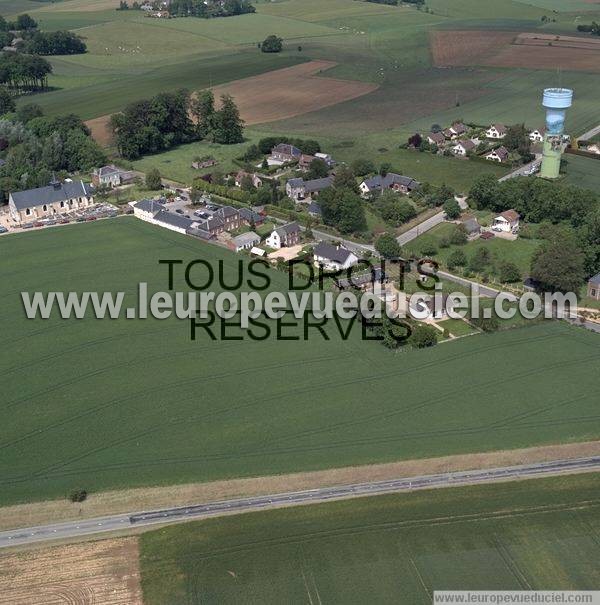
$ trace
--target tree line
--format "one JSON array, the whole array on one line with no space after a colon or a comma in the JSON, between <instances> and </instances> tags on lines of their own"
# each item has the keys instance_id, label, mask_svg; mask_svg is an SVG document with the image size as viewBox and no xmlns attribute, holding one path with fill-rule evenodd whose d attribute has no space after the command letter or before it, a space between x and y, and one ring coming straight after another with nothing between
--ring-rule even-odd
<instances>
[{"instance_id":1,"label":"tree line","mask_svg":"<svg viewBox=\"0 0 600 605\"><path fill-rule=\"evenodd\" d=\"M172 0L168 8L170 16L183 17L190 16L204 18L226 17L255 12L255 8L248 0L225 0L224 2L214 1L205 3L203 0Z\"/></svg>"},{"instance_id":2,"label":"tree line","mask_svg":"<svg viewBox=\"0 0 600 605\"><path fill-rule=\"evenodd\" d=\"M21 106L16 112L6 114L0 120L0 147L5 163L0 169L0 195L3 201L7 200L9 192L48 185L54 173L59 176L79 171L86 171L106 163L107 159L103 151L90 135L90 131L78 116L72 114L56 117L45 117L40 107L34 104Z\"/></svg>"},{"instance_id":3,"label":"tree line","mask_svg":"<svg viewBox=\"0 0 600 605\"><path fill-rule=\"evenodd\" d=\"M152 98L131 103L121 112L111 116L110 124L119 153L125 158L132 160L140 157L145 154L156 153L184 143L205 139L222 144L235 144L243 141L243 122L240 118L238 109L230 95L221 96L221 107L217 111L212 91L204 91L194 96L184 89L174 92L160 93Z\"/></svg>"},{"instance_id":4,"label":"tree line","mask_svg":"<svg viewBox=\"0 0 600 605\"><path fill-rule=\"evenodd\" d=\"M20 93L37 91L46 89L48 86L48 77L52 72L52 67L48 61L37 55L26 55L15 53L5 53L0 54L0 83L6 86L15 93Z\"/></svg>"}]
</instances>

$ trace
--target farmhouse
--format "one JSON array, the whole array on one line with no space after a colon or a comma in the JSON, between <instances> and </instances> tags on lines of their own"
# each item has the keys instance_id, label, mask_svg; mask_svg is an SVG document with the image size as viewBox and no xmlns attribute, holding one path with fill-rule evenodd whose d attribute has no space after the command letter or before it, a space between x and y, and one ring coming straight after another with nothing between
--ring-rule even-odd
<instances>
[{"instance_id":1,"label":"farmhouse","mask_svg":"<svg viewBox=\"0 0 600 605\"><path fill-rule=\"evenodd\" d=\"M590 278L588 282L587 296L595 300L600 300L600 272L594 276Z\"/></svg>"},{"instance_id":2,"label":"farmhouse","mask_svg":"<svg viewBox=\"0 0 600 605\"><path fill-rule=\"evenodd\" d=\"M92 182L95 187L116 187L131 179L131 173L123 170L114 165L109 165L96 169L94 169L92 173Z\"/></svg>"},{"instance_id":3,"label":"farmhouse","mask_svg":"<svg viewBox=\"0 0 600 605\"><path fill-rule=\"evenodd\" d=\"M427 140L430 145L436 145L439 147L443 147L446 142L446 138L442 132L433 133L433 132L428 135Z\"/></svg>"},{"instance_id":4,"label":"farmhouse","mask_svg":"<svg viewBox=\"0 0 600 605\"><path fill-rule=\"evenodd\" d=\"M472 140L465 140L463 141L459 141L452 149L453 153L457 156L466 157L469 152L473 152L477 149L477 144Z\"/></svg>"},{"instance_id":5,"label":"farmhouse","mask_svg":"<svg viewBox=\"0 0 600 605\"><path fill-rule=\"evenodd\" d=\"M302 155L302 151L296 147L290 144L280 143L273 148L271 152L271 159L277 162L284 163L296 161L299 161Z\"/></svg>"},{"instance_id":6,"label":"farmhouse","mask_svg":"<svg viewBox=\"0 0 600 605\"><path fill-rule=\"evenodd\" d=\"M514 209L510 209L495 217L492 226L493 230L502 232L513 233L517 231L519 227L520 216Z\"/></svg>"},{"instance_id":7,"label":"farmhouse","mask_svg":"<svg viewBox=\"0 0 600 605\"><path fill-rule=\"evenodd\" d=\"M300 237L300 228L297 223L289 223L273 230L272 232L265 241L267 246L277 250L283 247L290 247L298 244Z\"/></svg>"},{"instance_id":8,"label":"farmhouse","mask_svg":"<svg viewBox=\"0 0 600 605\"><path fill-rule=\"evenodd\" d=\"M509 151L503 146L493 150L485 155L486 160L495 161L501 163L507 161L509 158Z\"/></svg>"},{"instance_id":9,"label":"farmhouse","mask_svg":"<svg viewBox=\"0 0 600 605\"><path fill-rule=\"evenodd\" d=\"M486 137L492 139L501 139L505 138L507 131L505 125L498 123L496 124L492 124L486 132Z\"/></svg>"},{"instance_id":10,"label":"farmhouse","mask_svg":"<svg viewBox=\"0 0 600 605\"><path fill-rule=\"evenodd\" d=\"M286 195L297 202L304 201L310 201L312 197L316 197L323 190L333 185L334 178L330 176L323 178L305 181L301 178L296 178L288 180L286 184Z\"/></svg>"},{"instance_id":11,"label":"farmhouse","mask_svg":"<svg viewBox=\"0 0 600 605\"><path fill-rule=\"evenodd\" d=\"M378 175L364 180L360 185L360 190L363 197L366 197L371 194L380 192L387 189L407 194L420 187L420 183L410 177L400 175L393 173L388 173L384 176Z\"/></svg>"},{"instance_id":12,"label":"farmhouse","mask_svg":"<svg viewBox=\"0 0 600 605\"><path fill-rule=\"evenodd\" d=\"M13 221L20 222L47 217L91 206L94 202L93 193L91 187L80 181L62 183L54 179L48 186L17 192L9 193L9 212Z\"/></svg>"},{"instance_id":13,"label":"farmhouse","mask_svg":"<svg viewBox=\"0 0 600 605\"><path fill-rule=\"evenodd\" d=\"M249 208L240 208L238 212L239 212L240 219L244 224L251 225L261 225L264 221L264 216L257 212Z\"/></svg>"},{"instance_id":14,"label":"farmhouse","mask_svg":"<svg viewBox=\"0 0 600 605\"><path fill-rule=\"evenodd\" d=\"M234 237L231 243L232 245L231 247L237 252L244 250L250 250L259 244L261 240L260 236L253 232L254 231L250 231Z\"/></svg>"},{"instance_id":15,"label":"farmhouse","mask_svg":"<svg viewBox=\"0 0 600 605\"><path fill-rule=\"evenodd\" d=\"M358 262L358 257L343 246L335 246L326 242L320 242L314 249L313 254L315 265L322 265L325 269L332 270L340 270L347 269Z\"/></svg>"},{"instance_id":16,"label":"farmhouse","mask_svg":"<svg viewBox=\"0 0 600 605\"><path fill-rule=\"evenodd\" d=\"M542 128L536 129L530 132L529 134L529 138L532 142L537 143L542 143L544 139L545 132L545 128L543 126Z\"/></svg>"}]
</instances>

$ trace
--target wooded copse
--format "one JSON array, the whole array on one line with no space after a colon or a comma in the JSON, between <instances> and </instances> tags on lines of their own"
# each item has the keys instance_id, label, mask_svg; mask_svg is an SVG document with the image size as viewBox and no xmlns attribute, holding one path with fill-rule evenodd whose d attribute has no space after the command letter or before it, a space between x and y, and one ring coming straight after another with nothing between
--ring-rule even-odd
<instances>
[{"instance_id":1,"label":"wooded copse","mask_svg":"<svg viewBox=\"0 0 600 605\"><path fill-rule=\"evenodd\" d=\"M188 91L183 89L176 92L158 94L153 98L132 103L121 112L111 116L110 124L119 153L126 159L136 159L145 154L156 153L178 145L204 139L223 144L235 144L243 141L243 123L233 99L228 95L221 96L221 108L216 111L212 91L203 91L194 97Z\"/></svg>"},{"instance_id":2,"label":"wooded copse","mask_svg":"<svg viewBox=\"0 0 600 605\"><path fill-rule=\"evenodd\" d=\"M40 56L36 55L26 55L15 53L2 53L0 56L0 83L6 86L14 92L19 93L36 91L48 88L48 77L52 72L52 67L49 62Z\"/></svg>"}]
</instances>

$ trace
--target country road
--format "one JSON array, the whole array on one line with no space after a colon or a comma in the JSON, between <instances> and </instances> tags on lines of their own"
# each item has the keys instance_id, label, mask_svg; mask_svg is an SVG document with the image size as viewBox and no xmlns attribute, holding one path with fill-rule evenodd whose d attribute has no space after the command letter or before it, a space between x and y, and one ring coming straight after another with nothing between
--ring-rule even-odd
<instances>
[{"instance_id":1,"label":"country road","mask_svg":"<svg viewBox=\"0 0 600 605\"><path fill-rule=\"evenodd\" d=\"M338 486L252 497L160 510L122 514L93 519L79 520L0 532L0 548L11 547L49 541L83 537L112 532L124 532L136 528L222 515L304 504L314 504L349 498L404 492L420 489L439 488L556 475L567 472L579 472L600 471L600 455L582 458L570 459L481 470L463 471Z\"/></svg>"}]
</instances>

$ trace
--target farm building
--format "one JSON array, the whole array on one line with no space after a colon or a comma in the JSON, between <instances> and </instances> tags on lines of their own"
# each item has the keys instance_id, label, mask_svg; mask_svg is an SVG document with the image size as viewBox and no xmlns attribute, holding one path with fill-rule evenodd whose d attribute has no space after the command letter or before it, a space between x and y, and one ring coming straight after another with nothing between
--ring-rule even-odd
<instances>
[{"instance_id":1,"label":"farm building","mask_svg":"<svg viewBox=\"0 0 600 605\"><path fill-rule=\"evenodd\" d=\"M264 222L265 218L263 215L249 208L240 208L238 212L239 212L240 220L244 223L250 225L260 225Z\"/></svg>"},{"instance_id":2,"label":"farm building","mask_svg":"<svg viewBox=\"0 0 600 605\"><path fill-rule=\"evenodd\" d=\"M145 199L138 202L129 204L133 207L134 215L142 220L151 221L160 211L165 210L165 206L157 201L149 199Z\"/></svg>"},{"instance_id":3,"label":"farm building","mask_svg":"<svg viewBox=\"0 0 600 605\"><path fill-rule=\"evenodd\" d=\"M258 188L262 186L263 182L262 178L255 173L249 173L245 171L241 170L235 175L235 187L241 188L243 183L245 179L249 179L253 187Z\"/></svg>"},{"instance_id":4,"label":"farm building","mask_svg":"<svg viewBox=\"0 0 600 605\"><path fill-rule=\"evenodd\" d=\"M24 222L41 218L50 217L54 215L88 207L94 204L93 192L92 188L81 181L62 183L55 179L47 186L23 191L9 193L9 213L14 222Z\"/></svg>"},{"instance_id":5,"label":"farm building","mask_svg":"<svg viewBox=\"0 0 600 605\"><path fill-rule=\"evenodd\" d=\"M300 237L300 226L296 223L289 223L273 230L272 232L265 241L267 246L276 250L277 250L283 247L290 247L298 244Z\"/></svg>"},{"instance_id":6,"label":"farm building","mask_svg":"<svg viewBox=\"0 0 600 605\"><path fill-rule=\"evenodd\" d=\"M400 175L393 173L389 173L384 176L378 175L364 180L360 185L361 194L365 197L371 194L380 192L387 189L407 194L420 187L420 183L410 177Z\"/></svg>"},{"instance_id":7,"label":"farm building","mask_svg":"<svg viewBox=\"0 0 600 605\"><path fill-rule=\"evenodd\" d=\"M326 242L320 242L314 249L313 254L315 265L322 265L325 269L332 270L338 270L347 269L358 262L358 257L349 250L342 246L335 246Z\"/></svg>"},{"instance_id":8,"label":"farm building","mask_svg":"<svg viewBox=\"0 0 600 605\"><path fill-rule=\"evenodd\" d=\"M453 124L448 128L443 131L445 138L453 140L466 133L468 129L463 123L459 122Z\"/></svg>"},{"instance_id":9,"label":"farm building","mask_svg":"<svg viewBox=\"0 0 600 605\"><path fill-rule=\"evenodd\" d=\"M542 128L536 129L530 132L529 134L529 138L532 142L537 143L542 143L544 139L545 133L545 129L543 126Z\"/></svg>"},{"instance_id":10,"label":"farm building","mask_svg":"<svg viewBox=\"0 0 600 605\"><path fill-rule=\"evenodd\" d=\"M430 145L436 145L440 147L444 146L446 142L446 138L442 132L432 133L427 136L427 140Z\"/></svg>"},{"instance_id":11,"label":"farm building","mask_svg":"<svg viewBox=\"0 0 600 605\"><path fill-rule=\"evenodd\" d=\"M273 148L271 152L271 160L277 162L281 163L285 163L295 161L299 161L301 156L303 155L301 150L294 146L289 144L281 143Z\"/></svg>"},{"instance_id":12,"label":"farm building","mask_svg":"<svg viewBox=\"0 0 600 605\"><path fill-rule=\"evenodd\" d=\"M511 233L518 231L520 216L515 210L511 209L501 213L495 217L492 226L492 230Z\"/></svg>"},{"instance_id":13,"label":"farm building","mask_svg":"<svg viewBox=\"0 0 600 605\"><path fill-rule=\"evenodd\" d=\"M588 284L587 295L591 298L596 300L600 300L600 273L596 274L596 275L589 279Z\"/></svg>"}]
</instances>

